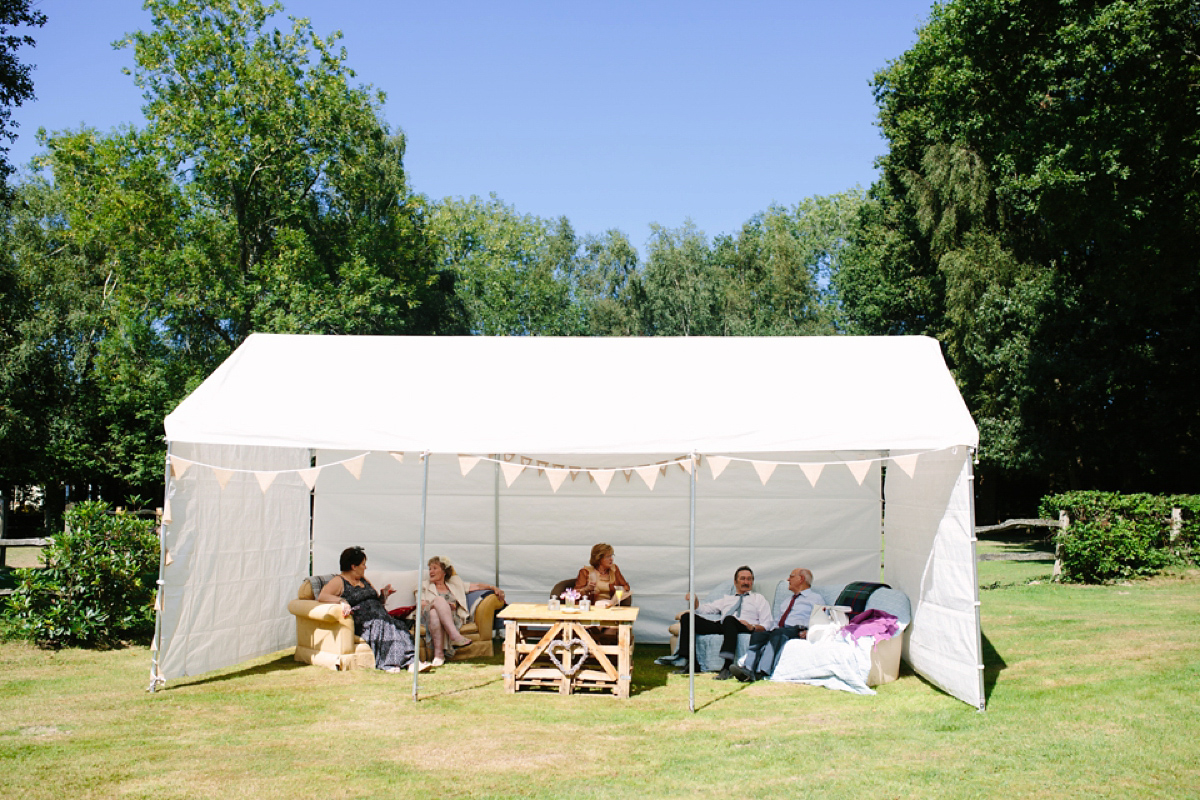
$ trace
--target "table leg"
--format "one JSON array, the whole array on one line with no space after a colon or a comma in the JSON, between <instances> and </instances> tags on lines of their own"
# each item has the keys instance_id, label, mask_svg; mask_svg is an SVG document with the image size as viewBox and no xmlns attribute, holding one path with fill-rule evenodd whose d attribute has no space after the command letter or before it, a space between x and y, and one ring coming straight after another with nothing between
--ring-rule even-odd
<instances>
[{"instance_id":1,"label":"table leg","mask_svg":"<svg viewBox=\"0 0 1200 800\"><path fill-rule=\"evenodd\" d=\"M514 620L505 620L504 662L504 681L506 693L516 693L515 673L517 657L518 623Z\"/></svg>"},{"instance_id":2,"label":"table leg","mask_svg":"<svg viewBox=\"0 0 1200 800\"><path fill-rule=\"evenodd\" d=\"M630 694L632 663L631 655L632 633L632 625L627 623L621 623L618 629L618 644L619 648L618 661L618 677L616 691L617 697L628 698Z\"/></svg>"}]
</instances>

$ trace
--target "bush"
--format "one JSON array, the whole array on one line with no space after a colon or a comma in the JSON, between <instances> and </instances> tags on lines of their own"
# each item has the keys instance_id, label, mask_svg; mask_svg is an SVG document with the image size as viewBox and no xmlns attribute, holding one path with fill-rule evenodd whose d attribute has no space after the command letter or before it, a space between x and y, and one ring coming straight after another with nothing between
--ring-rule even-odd
<instances>
[{"instance_id":1,"label":"bush","mask_svg":"<svg viewBox=\"0 0 1200 800\"><path fill-rule=\"evenodd\" d=\"M1200 499L1194 496L1156 496L1145 494L1125 494L1091 491L1080 491L1042 498L1038 513L1044 518L1057 518L1060 510L1066 511L1070 519L1070 528L1057 534L1056 539L1061 548L1063 580L1092 583L1152 574L1172 564L1194 559L1198 539ZM1170 540L1171 514L1174 507L1181 508L1183 522L1178 538Z\"/></svg>"},{"instance_id":2,"label":"bush","mask_svg":"<svg viewBox=\"0 0 1200 800\"><path fill-rule=\"evenodd\" d=\"M111 514L107 503L85 502L66 512L66 531L56 535L42 553L44 567L14 570L18 581L4 614L11 636L29 639L43 646L59 647L69 645L110 647L127 640L148 641L154 630L153 606L158 568L159 547L153 521L122 513Z\"/></svg>"}]
</instances>

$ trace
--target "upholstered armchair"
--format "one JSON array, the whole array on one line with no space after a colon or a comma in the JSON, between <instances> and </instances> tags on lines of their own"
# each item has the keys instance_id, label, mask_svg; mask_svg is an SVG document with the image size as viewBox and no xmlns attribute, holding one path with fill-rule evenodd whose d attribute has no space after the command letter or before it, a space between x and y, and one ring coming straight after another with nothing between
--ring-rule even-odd
<instances>
[{"instance_id":1,"label":"upholstered armchair","mask_svg":"<svg viewBox=\"0 0 1200 800\"><path fill-rule=\"evenodd\" d=\"M340 604L318 603L315 597L312 580L306 578L301 582L296 598L289 602L288 609L296 618L297 630L296 661L323 666L337 670L374 667L374 656L369 646L354 634L353 618L343 617ZM470 620L460 631L475 642L472 646L456 649L454 660L491 657L494 653L492 634L495 614L504 605L496 595L489 593L474 600ZM417 571L403 572L368 572L367 578L373 586L382 587L390 583L396 591L388 600L388 610L401 606L401 598L412 604L417 584ZM420 658L427 661L430 655L420 641Z\"/></svg>"}]
</instances>

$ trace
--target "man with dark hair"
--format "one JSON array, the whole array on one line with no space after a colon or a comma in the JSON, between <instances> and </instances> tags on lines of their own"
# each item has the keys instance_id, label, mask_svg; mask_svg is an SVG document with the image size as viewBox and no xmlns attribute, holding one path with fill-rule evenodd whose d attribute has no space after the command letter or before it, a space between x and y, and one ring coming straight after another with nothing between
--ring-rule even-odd
<instances>
[{"instance_id":1,"label":"man with dark hair","mask_svg":"<svg viewBox=\"0 0 1200 800\"><path fill-rule=\"evenodd\" d=\"M733 664L730 668L733 675L743 682L751 682L770 675L786 642L793 639L806 637L809 620L814 606L823 602L823 598L810 589L813 577L810 570L796 567L788 577L788 586L793 595L784 608L778 620L774 620L769 630L751 633L749 649L741 665Z\"/></svg>"},{"instance_id":2,"label":"man with dark hair","mask_svg":"<svg viewBox=\"0 0 1200 800\"><path fill-rule=\"evenodd\" d=\"M688 595L687 599L694 604L695 612L684 612L680 618L680 631L678 651L672 655L658 659L655 663L677 666L677 673L687 673L690 656L690 629L694 623L696 635L721 634L723 638L720 655L724 660L724 666L716 676L717 680L726 680L732 676L730 668L736 658L737 638L740 633L767 631L772 625L771 606L764 596L752 591L755 576L749 566L741 566L734 573L734 594L725 595L710 603L699 604Z\"/></svg>"}]
</instances>

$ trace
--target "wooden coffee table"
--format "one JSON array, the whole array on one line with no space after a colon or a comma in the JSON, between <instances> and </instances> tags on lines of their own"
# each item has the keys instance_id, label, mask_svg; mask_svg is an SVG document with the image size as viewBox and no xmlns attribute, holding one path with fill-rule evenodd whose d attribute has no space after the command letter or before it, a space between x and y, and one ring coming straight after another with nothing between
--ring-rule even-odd
<instances>
[{"instance_id":1,"label":"wooden coffee table","mask_svg":"<svg viewBox=\"0 0 1200 800\"><path fill-rule=\"evenodd\" d=\"M512 693L525 688L557 688L561 694L571 694L575 689L594 688L611 691L618 697L629 698L632 667L633 625L640 609L633 607L620 607L571 612L563 609L551 611L546 604L517 603L509 605L497 614L505 620L504 663L505 691ZM599 643L587 628L591 626L617 627L618 640L616 645Z\"/></svg>"}]
</instances>

